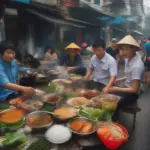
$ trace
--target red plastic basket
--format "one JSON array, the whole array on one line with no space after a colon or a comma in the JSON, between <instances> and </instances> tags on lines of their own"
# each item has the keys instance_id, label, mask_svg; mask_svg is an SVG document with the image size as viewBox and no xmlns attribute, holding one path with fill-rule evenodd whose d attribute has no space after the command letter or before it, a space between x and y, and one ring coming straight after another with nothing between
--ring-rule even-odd
<instances>
[{"instance_id":1,"label":"red plastic basket","mask_svg":"<svg viewBox=\"0 0 150 150\"><path fill-rule=\"evenodd\" d=\"M108 149L113 150L117 150L123 143L128 141L128 133L127 129L121 125L117 123L112 123L115 124L121 128L124 132L125 134L126 132L127 136L126 139L117 141L111 140L106 139L101 136L97 133L97 134L99 138L104 144Z\"/></svg>"}]
</instances>

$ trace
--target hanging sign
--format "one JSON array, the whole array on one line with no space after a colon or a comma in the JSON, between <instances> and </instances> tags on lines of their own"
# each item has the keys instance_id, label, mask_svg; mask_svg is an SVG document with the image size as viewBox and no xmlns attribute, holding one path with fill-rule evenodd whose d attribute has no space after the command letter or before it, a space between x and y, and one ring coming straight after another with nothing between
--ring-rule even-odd
<instances>
[{"instance_id":1,"label":"hanging sign","mask_svg":"<svg viewBox=\"0 0 150 150\"><path fill-rule=\"evenodd\" d=\"M30 3L30 0L10 0L8 1L14 2L18 2L28 4Z\"/></svg>"},{"instance_id":2,"label":"hanging sign","mask_svg":"<svg viewBox=\"0 0 150 150\"><path fill-rule=\"evenodd\" d=\"M64 0L64 5L67 7L75 7L79 6L79 0Z\"/></svg>"}]
</instances>

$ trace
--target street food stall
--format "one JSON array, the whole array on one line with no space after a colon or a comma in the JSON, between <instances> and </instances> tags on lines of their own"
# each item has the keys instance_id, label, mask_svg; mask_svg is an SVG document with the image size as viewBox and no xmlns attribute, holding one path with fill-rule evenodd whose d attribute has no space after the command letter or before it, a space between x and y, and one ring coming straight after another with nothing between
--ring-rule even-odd
<instances>
[{"instance_id":1,"label":"street food stall","mask_svg":"<svg viewBox=\"0 0 150 150\"><path fill-rule=\"evenodd\" d=\"M50 79L47 75L47 83L38 82L38 84L34 85L36 89L36 94L31 97L26 95L21 96L11 100L9 102L0 104L0 149L9 150L9 149L20 150L47 150L54 149L52 150L71 149L80 149L85 147L89 147L98 146L102 148L106 147L110 149L117 149L122 144L128 140L128 133L126 129L121 125L117 123L111 121L111 117L117 106L120 97L114 95L108 94L104 94L97 90L96 89L90 90L85 87L81 76L72 74L61 78L60 77L57 73L57 78ZM54 73L56 70L51 71L50 73ZM62 71L60 74L62 75Z\"/></svg>"}]
</instances>

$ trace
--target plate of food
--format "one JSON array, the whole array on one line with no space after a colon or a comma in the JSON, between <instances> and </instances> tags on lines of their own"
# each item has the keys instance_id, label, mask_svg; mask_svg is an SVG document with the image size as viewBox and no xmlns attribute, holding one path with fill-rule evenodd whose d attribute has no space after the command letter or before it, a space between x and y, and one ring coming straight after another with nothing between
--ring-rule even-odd
<instances>
[{"instance_id":1,"label":"plate of food","mask_svg":"<svg viewBox=\"0 0 150 150\"><path fill-rule=\"evenodd\" d=\"M39 100L27 100L25 101L19 105L20 107L28 111L35 111L41 109L43 106L43 102L42 102Z\"/></svg>"},{"instance_id":2,"label":"plate of food","mask_svg":"<svg viewBox=\"0 0 150 150\"><path fill-rule=\"evenodd\" d=\"M54 105L59 103L62 99L61 98L58 94L53 94L55 93L52 94L48 94L44 96L44 102Z\"/></svg>"},{"instance_id":3,"label":"plate of food","mask_svg":"<svg viewBox=\"0 0 150 150\"><path fill-rule=\"evenodd\" d=\"M53 120L51 116L48 112L44 111L36 111L34 112L33 112L28 115L27 115L26 119L27 125L33 129L37 129L46 128L50 127L53 123Z\"/></svg>"},{"instance_id":4,"label":"plate of food","mask_svg":"<svg viewBox=\"0 0 150 150\"><path fill-rule=\"evenodd\" d=\"M51 83L63 84L67 84L68 85L72 83L72 81L71 80L63 79L56 79L51 81L53 82Z\"/></svg>"},{"instance_id":5,"label":"plate of food","mask_svg":"<svg viewBox=\"0 0 150 150\"><path fill-rule=\"evenodd\" d=\"M6 131L15 131L19 129L25 125L25 118L23 118L17 122L13 124L7 124L7 123L0 122L0 128L2 131L0 131L0 132L3 132L3 129L4 131L6 130ZM6 129L4 130L4 129Z\"/></svg>"},{"instance_id":6,"label":"plate of food","mask_svg":"<svg viewBox=\"0 0 150 150\"><path fill-rule=\"evenodd\" d=\"M13 108L9 108L11 109L8 109L4 111L3 110L0 114L0 122L7 124L14 124L18 122L22 119L23 119L25 115L25 111L21 109Z\"/></svg>"},{"instance_id":7,"label":"plate of food","mask_svg":"<svg viewBox=\"0 0 150 150\"><path fill-rule=\"evenodd\" d=\"M89 104L89 100L83 97L74 97L76 98L72 98L67 100L67 104L71 106L78 107L88 106Z\"/></svg>"},{"instance_id":8,"label":"plate of food","mask_svg":"<svg viewBox=\"0 0 150 150\"><path fill-rule=\"evenodd\" d=\"M21 97L18 97L14 99L10 100L10 102L9 103L14 106L17 107L23 102L28 99L24 96L19 96Z\"/></svg>"},{"instance_id":9,"label":"plate of food","mask_svg":"<svg viewBox=\"0 0 150 150\"><path fill-rule=\"evenodd\" d=\"M53 115L56 119L64 121L72 118L77 116L78 111L79 110L74 107L69 106L65 105L61 105L63 106L60 106L56 108L51 112L57 115Z\"/></svg>"},{"instance_id":10,"label":"plate of food","mask_svg":"<svg viewBox=\"0 0 150 150\"><path fill-rule=\"evenodd\" d=\"M85 136L93 134L95 131L96 133L97 128L96 124L92 121L86 118L82 118L78 117L73 119L66 125L70 128L70 130L74 133L81 136Z\"/></svg>"},{"instance_id":11,"label":"plate of food","mask_svg":"<svg viewBox=\"0 0 150 150\"><path fill-rule=\"evenodd\" d=\"M84 93L84 97L88 98L86 99L92 99L90 98L97 97L100 93L96 90L88 90Z\"/></svg>"}]
</instances>

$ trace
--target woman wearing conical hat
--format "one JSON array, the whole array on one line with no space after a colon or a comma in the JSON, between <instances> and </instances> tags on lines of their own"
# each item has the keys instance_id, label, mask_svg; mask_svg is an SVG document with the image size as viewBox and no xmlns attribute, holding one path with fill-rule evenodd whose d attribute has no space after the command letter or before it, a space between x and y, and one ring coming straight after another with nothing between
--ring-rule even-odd
<instances>
[{"instance_id":1,"label":"woman wearing conical hat","mask_svg":"<svg viewBox=\"0 0 150 150\"><path fill-rule=\"evenodd\" d=\"M136 53L139 49L140 51L140 47L139 45L133 37L129 35L128 35L124 38L117 44L120 48L125 59L125 78L119 79L116 80L116 84L117 83L121 81L125 81L125 87L123 88L117 87L113 87L109 88L109 92L112 93L114 93L122 97L120 101L119 102L118 107L123 107L134 102L138 99L138 95L140 90L142 78L143 78L144 70L145 70L144 65L141 59Z\"/></svg>"},{"instance_id":2,"label":"woman wearing conical hat","mask_svg":"<svg viewBox=\"0 0 150 150\"><path fill-rule=\"evenodd\" d=\"M70 73L72 73L82 75L84 76L86 73L86 69L83 64L81 56L77 53L81 48L77 45L74 43L72 43L65 48L66 54L62 57L60 61L60 65L67 67L67 71Z\"/></svg>"}]
</instances>

